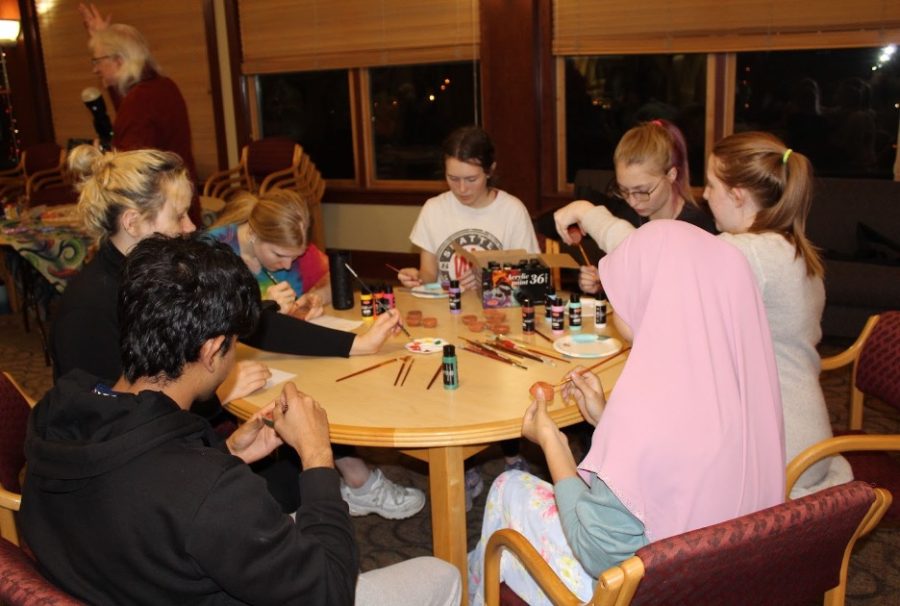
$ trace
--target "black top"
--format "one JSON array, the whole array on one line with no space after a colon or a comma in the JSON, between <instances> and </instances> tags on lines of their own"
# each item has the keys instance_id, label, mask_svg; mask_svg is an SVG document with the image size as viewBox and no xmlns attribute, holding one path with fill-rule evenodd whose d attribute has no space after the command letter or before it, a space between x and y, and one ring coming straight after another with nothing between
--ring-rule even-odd
<instances>
[{"instance_id":1,"label":"black top","mask_svg":"<svg viewBox=\"0 0 900 606\"><path fill-rule=\"evenodd\" d=\"M294 523L268 494L262 481L241 460L223 451L206 421L181 409L162 392L144 391L137 395L96 390L98 379L79 370L62 377L31 412L25 446L28 465L21 510L22 531L44 574L67 592L90 604L352 604L360 561L346 503L341 499L338 474L331 468L313 468L300 474L301 505Z\"/></svg>"},{"instance_id":2,"label":"black top","mask_svg":"<svg viewBox=\"0 0 900 606\"><path fill-rule=\"evenodd\" d=\"M119 378L122 372L119 345L119 327L117 318L118 290L125 259L121 252L108 241L104 241L93 260L69 283L61 299L59 310L52 324L50 349L54 365L54 379L58 378L74 368L82 369L111 383ZM241 342L263 350L293 355L348 356L355 337L353 333L329 329L282 314L273 309L264 307L256 331Z\"/></svg>"},{"instance_id":3,"label":"black top","mask_svg":"<svg viewBox=\"0 0 900 606\"><path fill-rule=\"evenodd\" d=\"M623 199L605 194L592 189L579 192L588 194L583 197L597 206L606 206L610 213L619 218L627 221L637 228L650 220L637 214ZM681 212L675 219L688 222L714 235L719 233L715 226L714 219L705 204L700 207L685 201ZM556 241L560 238L556 228L553 216L556 209L540 214L534 221L536 232ZM592 264L596 264L605 253L599 249L592 238L585 238L581 243L590 258ZM561 243L561 252L568 253L580 263L584 264L580 249Z\"/></svg>"}]
</instances>

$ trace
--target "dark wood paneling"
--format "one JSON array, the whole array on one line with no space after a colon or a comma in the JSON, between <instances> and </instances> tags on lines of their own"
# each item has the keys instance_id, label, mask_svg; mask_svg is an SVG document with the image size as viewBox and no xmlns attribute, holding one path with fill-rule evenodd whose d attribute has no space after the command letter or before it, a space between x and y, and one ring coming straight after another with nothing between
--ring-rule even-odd
<instances>
[{"instance_id":1,"label":"dark wood paneling","mask_svg":"<svg viewBox=\"0 0 900 606\"><path fill-rule=\"evenodd\" d=\"M232 85L231 89L235 111L235 124L238 148L238 152L251 141L251 133L249 119L249 104L245 78L241 74L242 55L238 6L237 0L226 0L224 3Z\"/></svg>"},{"instance_id":2,"label":"dark wood paneling","mask_svg":"<svg viewBox=\"0 0 900 606\"><path fill-rule=\"evenodd\" d=\"M541 81L539 77L538 34L538 7L542 0L480 0L481 41L480 50L483 121L495 144L500 187L521 199L533 214L539 208L540 186L540 114L538 100L541 96Z\"/></svg>"},{"instance_id":3,"label":"dark wood paneling","mask_svg":"<svg viewBox=\"0 0 900 606\"><path fill-rule=\"evenodd\" d=\"M217 31L214 11L213 0L203 0L203 13L206 37L207 53L208 58L215 128L216 132L217 162L220 170L227 166L227 145L220 70L220 63L217 39Z\"/></svg>"},{"instance_id":4,"label":"dark wood paneling","mask_svg":"<svg viewBox=\"0 0 900 606\"><path fill-rule=\"evenodd\" d=\"M7 50L7 67L10 84L13 112L17 122L22 148L41 142L47 142L55 140L46 76L43 63L40 34L33 0L19 0L22 32L16 46ZM80 103L79 99L73 99L72 103Z\"/></svg>"}]
</instances>

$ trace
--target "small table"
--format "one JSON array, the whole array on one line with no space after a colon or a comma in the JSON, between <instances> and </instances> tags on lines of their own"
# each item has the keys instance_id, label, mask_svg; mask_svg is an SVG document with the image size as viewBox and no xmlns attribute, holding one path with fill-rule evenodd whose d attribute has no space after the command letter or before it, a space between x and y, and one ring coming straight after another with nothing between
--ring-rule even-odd
<instances>
[{"instance_id":1,"label":"small table","mask_svg":"<svg viewBox=\"0 0 900 606\"><path fill-rule=\"evenodd\" d=\"M82 231L73 226L42 223L38 221L0 220L0 247L10 249L16 253L0 254L0 274L6 281L10 300L14 308L17 302L21 308L25 329L29 330L29 309L33 308L42 339L46 359L49 364L46 334L34 282L41 276L51 285L55 292L62 293L69 279L78 273L94 252L94 241ZM17 295L15 273L20 276L22 290ZM17 272L14 261L19 257L27 263L19 264L21 270Z\"/></svg>"},{"instance_id":2,"label":"small table","mask_svg":"<svg viewBox=\"0 0 900 606\"><path fill-rule=\"evenodd\" d=\"M28 262L61 294L68 280L78 273L93 251L93 240L82 231L73 226L61 225L50 225L39 222L31 222L0 220L0 246L6 246L11 248Z\"/></svg>"},{"instance_id":3,"label":"small table","mask_svg":"<svg viewBox=\"0 0 900 606\"><path fill-rule=\"evenodd\" d=\"M408 327L413 337L440 337L456 345L459 371L459 389L444 390L440 376L429 391L426 386L441 364L441 354L411 354L403 347L409 340L403 333L389 340L377 355L354 357L348 359L286 356L239 346L238 358L259 360L274 368L297 374L293 380L300 390L315 397L328 412L331 440L335 443L363 446L397 448L408 455L428 463L434 554L459 567L465 589L467 563L464 461L496 441L521 437L522 416L530 403L529 388L536 380L558 383L566 372L580 363L587 367L598 359L574 360L569 364L555 360L556 367L525 359L527 371L465 351L463 337L478 341L492 337L491 333L471 333L458 315L449 314L447 299L418 299L405 292L397 292L397 305L402 313L416 309L439 320L437 328ZM228 409L245 419L280 394L280 385L230 404ZM393 384L402 364L396 361L340 382L335 379L374 364L409 354L415 361L403 386ZM574 403L561 403L558 396L549 411L559 426L568 426L584 420ZM613 387L628 356L621 355L597 369L606 393ZM521 308L504 309L513 339L521 339ZM473 292L463 293L462 314L484 315L481 304ZM544 319L544 307L536 308L538 330L550 337L550 326ZM353 309L341 313L330 309L328 313L355 320L360 317L358 299ZM536 335L526 338L538 348L552 351L552 345ZM587 317L583 333L594 333L593 321ZM599 333L615 336L611 328L604 328Z\"/></svg>"}]
</instances>

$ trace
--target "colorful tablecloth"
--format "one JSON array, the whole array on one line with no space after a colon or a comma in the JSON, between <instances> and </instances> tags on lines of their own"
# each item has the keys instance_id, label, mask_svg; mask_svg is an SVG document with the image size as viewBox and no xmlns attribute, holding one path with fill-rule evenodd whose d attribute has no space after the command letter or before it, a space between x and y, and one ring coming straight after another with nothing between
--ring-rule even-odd
<instances>
[{"instance_id":1,"label":"colorful tablecloth","mask_svg":"<svg viewBox=\"0 0 900 606\"><path fill-rule=\"evenodd\" d=\"M83 232L73 227L61 225L46 225L39 222L28 222L0 220L0 246L9 246L30 264L60 293L64 291L67 281L79 272L81 268L91 257L95 249L93 240Z\"/></svg>"}]
</instances>

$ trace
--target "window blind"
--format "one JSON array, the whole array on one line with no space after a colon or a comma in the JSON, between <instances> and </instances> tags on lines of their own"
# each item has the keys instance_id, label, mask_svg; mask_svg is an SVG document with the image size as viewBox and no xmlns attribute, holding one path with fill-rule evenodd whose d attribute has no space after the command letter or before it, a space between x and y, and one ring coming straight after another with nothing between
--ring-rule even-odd
<instances>
[{"instance_id":1,"label":"window blind","mask_svg":"<svg viewBox=\"0 0 900 606\"><path fill-rule=\"evenodd\" d=\"M804 0L653 0L631 2L586 0L554 0L553 53L561 56L635 53L722 52L824 47L875 46L900 40L900 3L895 0L821 0L815 3Z\"/></svg>"},{"instance_id":2,"label":"window blind","mask_svg":"<svg viewBox=\"0 0 900 606\"><path fill-rule=\"evenodd\" d=\"M479 37L478 0L430 0L426 2L411 0L256 0L240 2L240 25L243 50L242 73L251 74L467 60L477 59Z\"/></svg>"}]
</instances>

